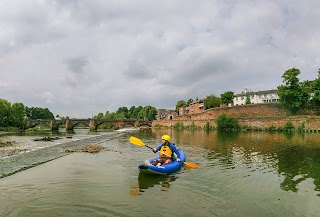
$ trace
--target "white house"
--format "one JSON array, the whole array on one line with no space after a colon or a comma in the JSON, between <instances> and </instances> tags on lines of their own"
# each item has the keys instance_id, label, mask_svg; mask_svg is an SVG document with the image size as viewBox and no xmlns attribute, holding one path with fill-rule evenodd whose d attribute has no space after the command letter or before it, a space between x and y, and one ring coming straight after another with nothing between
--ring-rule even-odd
<instances>
[{"instance_id":1,"label":"white house","mask_svg":"<svg viewBox=\"0 0 320 217\"><path fill-rule=\"evenodd\" d=\"M233 105L245 105L246 103L247 95L248 97L249 95L251 104L268 103L275 103L279 101L279 97L277 94L277 89L272 89L274 90L269 90L254 92L247 91L239 94L235 94L233 100Z\"/></svg>"}]
</instances>

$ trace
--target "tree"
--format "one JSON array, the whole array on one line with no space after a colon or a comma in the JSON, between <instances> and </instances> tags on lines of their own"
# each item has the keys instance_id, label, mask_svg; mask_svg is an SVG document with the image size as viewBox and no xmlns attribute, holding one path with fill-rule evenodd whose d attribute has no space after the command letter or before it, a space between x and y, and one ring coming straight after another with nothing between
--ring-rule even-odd
<instances>
[{"instance_id":1,"label":"tree","mask_svg":"<svg viewBox=\"0 0 320 217\"><path fill-rule=\"evenodd\" d=\"M112 120L116 119L115 114L116 113L112 112L111 113L108 111L107 111L104 117L104 119Z\"/></svg>"},{"instance_id":2,"label":"tree","mask_svg":"<svg viewBox=\"0 0 320 217\"><path fill-rule=\"evenodd\" d=\"M146 117L149 121L156 120L157 110L155 107L151 106L147 106L145 107L146 113Z\"/></svg>"},{"instance_id":3,"label":"tree","mask_svg":"<svg viewBox=\"0 0 320 217\"><path fill-rule=\"evenodd\" d=\"M128 112L128 116L130 119L134 119L134 112L136 108L135 106L131 106Z\"/></svg>"},{"instance_id":4,"label":"tree","mask_svg":"<svg viewBox=\"0 0 320 217\"><path fill-rule=\"evenodd\" d=\"M186 106L187 105L186 101L182 100L181 100L177 102L176 107L176 111L175 109L176 113L179 113L179 108L182 107Z\"/></svg>"},{"instance_id":5,"label":"tree","mask_svg":"<svg viewBox=\"0 0 320 217\"><path fill-rule=\"evenodd\" d=\"M21 103L13 103L11 107L11 111L10 115L11 125L14 126L19 127L23 127L23 123L24 113L25 108L23 104Z\"/></svg>"},{"instance_id":6,"label":"tree","mask_svg":"<svg viewBox=\"0 0 320 217\"><path fill-rule=\"evenodd\" d=\"M117 111L116 112L117 116L118 114L120 118L121 116L123 120L124 117L124 119L128 118L128 111L129 111L127 107L119 107ZM121 114L123 114L123 115L119 115Z\"/></svg>"},{"instance_id":7,"label":"tree","mask_svg":"<svg viewBox=\"0 0 320 217\"><path fill-rule=\"evenodd\" d=\"M204 106L205 110L216 107L219 107L220 104L222 104L222 100L214 95L215 94L212 94L208 96L202 101L204 102Z\"/></svg>"},{"instance_id":8,"label":"tree","mask_svg":"<svg viewBox=\"0 0 320 217\"><path fill-rule=\"evenodd\" d=\"M10 104L12 103L4 99L0 99L0 126L4 126L5 127L10 126L19 127L23 127L23 120L25 112L25 108L23 104L21 103L16 103Z\"/></svg>"},{"instance_id":9,"label":"tree","mask_svg":"<svg viewBox=\"0 0 320 217\"><path fill-rule=\"evenodd\" d=\"M99 119L103 119L104 117L103 113L102 112L98 113L97 117L96 115L94 119L99 120Z\"/></svg>"},{"instance_id":10,"label":"tree","mask_svg":"<svg viewBox=\"0 0 320 217\"><path fill-rule=\"evenodd\" d=\"M39 118L48 119L54 119L54 115L53 114L48 108L44 108L44 110L42 107L42 112L43 116Z\"/></svg>"},{"instance_id":11,"label":"tree","mask_svg":"<svg viewBox=\"0 0 320 217\"><path fill-rule=\"evenodd\" d=\"M246 91L245 96L246 94L246 99L245 104L251 104L251 98L250 97L252 96L252 92L248 91Z\"/></svg>"},{"instance_id":12,"label":"tree","mask_svg":"<svg viewBox=\"0 0 320 217\"><path fill-rule=\"evenodd\" d=\"M190 98L187 102L187 105L190 105L193 101L194 100Z\"/></svg>"},{"instance_id":13,"label":"tree","mask_svg":"<svg viewBox=\"0 0 320 217\"><path fill-rule=\"evenodd\" d=\"M54 119L54 115L53 114L48 108L32 107L25 107L25 112L27 116L31 119L35 119L33 120L40 119Z\"/></svg>"},{"instance_id":14,"label":"tree","mask_svg":"<svg viewBox=\"0 0 320 217\"><path fill-rule=\"evenodd\" d=\"M157 109L155 107L151 106L147 106L143 107L141 106L137 107L133 106L128 110L127 107L119 107L117 111L115 112L111 112L107 111L103 117L103 113L99 113L99 114L94 116L94 119L106 119L110 120L123 119L147 119L151 121L156 119L157 111Z\"/></svg>"},{"instance_id":15,"label":"tree","mask_svg":"<svg viewBox=\"0 0 320 217\"><path fill-rule=\"evenodd\" d=\"M223 104L227 105L229 104L233 104L234 92L230 91L227 91L222 94L220 96L223 103Z\"/></svg>"},{"instance_id":16,"label":"tree","mask_svg":"<svg viewBox=\"0 0 320 217\"><path fill-rule=\"evenodd\" d=\"M125 115L126 114L122 112L120 113L115 113L115 119L124 120L122 119L127 119Z\"/></svg>"},{"instance_id":17,"label":"tree","mask_svg":"<svg viewBox=\"0 0 320 217\"><path fill-rule=\"evenodd\" d=\"M139 111L138 115L138 119L144 119L144 118L146 115L146 113L144 109L143 109Z\"/></svg>"},{"instance_id":18,"label":"tree","mask_svg":"<svg viewBox=\"0 0 320 217\"><path fill-rule=\"evenodd\" d=\"M11 103L8 101L4 99L1 99L0 97L0 126L9 126L9 115L11 107Z\"/></svg>"},{"instance_id":19,"label":"tree","mask_svg":"<svg viewBox=\"0 0 320 217\"><path fill-rule=\"evenodd\" d=\"M289 110L292 114L296 114L298 110L304 107L307 103L310 97L310 95L308 92L299 81L298 75L300 74L300 70L295 68L291 68L293 69L289 69L283 74L282 78L285 79L282 81L286 84L278 86L278 90L277 92L280 99L279 98L279 103L284 107Z\"/></svg>"},{"instance_id":20,"label":"tree","mask_svg":"<svg viewBox=\"0 0 320 217\"><path fill-rule=\"evenodd\" d=\"M312 82L311 87L311 91L313 95L311 100L311 104L313 105L320 106L320 68L318 71L318 78Z\"/></svg>"}]
</instances>

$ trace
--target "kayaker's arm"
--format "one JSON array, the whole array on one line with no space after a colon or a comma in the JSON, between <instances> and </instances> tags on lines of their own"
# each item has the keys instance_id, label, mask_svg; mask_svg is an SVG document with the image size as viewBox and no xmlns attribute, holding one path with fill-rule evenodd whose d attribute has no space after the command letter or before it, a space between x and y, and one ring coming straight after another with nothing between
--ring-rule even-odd
<instances>
[{"instance_id":1,"label":"kayaker's arm","mask_svg":"<svg viewBox=\"0 0 320 217\"><path fill-rule=\"evenodd\" d=\"M171 145L171 149L175 154L176 152L177 158L181 159L180 158L180 153L176 147L177 146Z\"/></svg>"},{"instance_id":2,"label":"kayaker's arm","mask_svg":"<svg viewBox=\"0 0 320 217\"><path fill-rule=\"evenodd\" d=\"M160 145L156 148L153 148L153 152L155 153L159 151L160 151L162 145Z\"/></svg>"},{"instance_id":3,"label":"kayaker's arm","mask_svg":"<svg viewBox=\"0 0 320 217\"><path fill-rule=\"evenodd\" d=\"M180 161L180 153L176 147L176 146L171 144L171 149L175 154L176 152L177 158L177 159L175 160Z\"/></svg>"}]
</instances>

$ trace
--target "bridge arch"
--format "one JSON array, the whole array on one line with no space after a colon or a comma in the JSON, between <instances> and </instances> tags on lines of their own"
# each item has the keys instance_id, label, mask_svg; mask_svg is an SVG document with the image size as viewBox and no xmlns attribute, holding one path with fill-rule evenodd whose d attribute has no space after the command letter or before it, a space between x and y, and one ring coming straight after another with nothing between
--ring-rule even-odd
<instances>
[{"instance_id":1,"label":"bridge arch","mask_svg":"<svg viewBox=\"0 0 320 217\"><path fill-rule=\"evenodd\" d=\"M58 130L59 126L65 124L66 128L66 130L73 130L74 127L79 124L82 123L89 127L91 131L93 131L97 130L98 126L99 126L104 123L108 123L112 124L115 128L115 129L119 129L124 127L127 126L137 127L144 126L152 127L152 121L144 120L129 119L117 120L109 120L101 119L97 120L91 119L77 119L55 120L27 120L29 119L25 120L25 128L27 129L33 127L40 124L44 124L48 126L53 130Z\"/></svg>"},{"instance_id":2,"label":"bridge arch","mask_svg":"<svg viewBox=\"0 0 320 217\"><path fill-rule=\"evenodd\" d=\"M36 120L34 121L29 123L28 128L34 128L39 125L43 125L47 126L51 129L52 128L51 125L51 121L46 120L42 121L40 120Z\"/></svg>"},{"instance_id":3,"label":"bridge arch","mask_svg":"<svg viewBox=\"0 0 320 217\"><path fill-rule=\"evenodd\" d=\"M100 122L96 124L96 127L98 130L99 126L100 126L104 124L108 124L113 126L114 129L119 129L119 126L116 124L107 120L106 121Z\"/></svg>"},{"instance_id":4,"label":"bridge arch","mask_svg":"<svg viewBox=\"0 0 320 217\"><path fill-rule=\"evenodd\" d=\"M79 125L83 124L87 127L89 127L89 124L85 122L79 121L80 122L76 122L71 125L73 126L68 126L71 128L67 130L74 130L75 127Z\"/></svg>"}]
</instances>

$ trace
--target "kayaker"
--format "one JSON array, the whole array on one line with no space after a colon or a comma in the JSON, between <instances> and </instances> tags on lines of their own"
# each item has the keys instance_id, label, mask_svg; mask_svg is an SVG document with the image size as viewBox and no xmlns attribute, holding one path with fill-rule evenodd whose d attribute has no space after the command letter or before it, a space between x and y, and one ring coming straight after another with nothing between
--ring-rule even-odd
<instances>
[{"instance_id":1,"label":"kayaker","mask_svg":"<svg viewBox=\"0 0 320 217\"><path fill-rule=\"evenodd\" d=\"M170 139L171 139L169 135L163 135L161 139L161 143L157 148L153 148L153 151L154 153L159 152L160 157L152 162L152 165L165 165L171 163L173 159L174 153L177 155L176 161L180 162L180 154L175 145L171 143L170 144ZM146 160L145 164L149 165L151 163L147 160Z\"/></svg>"}]
</instances>

